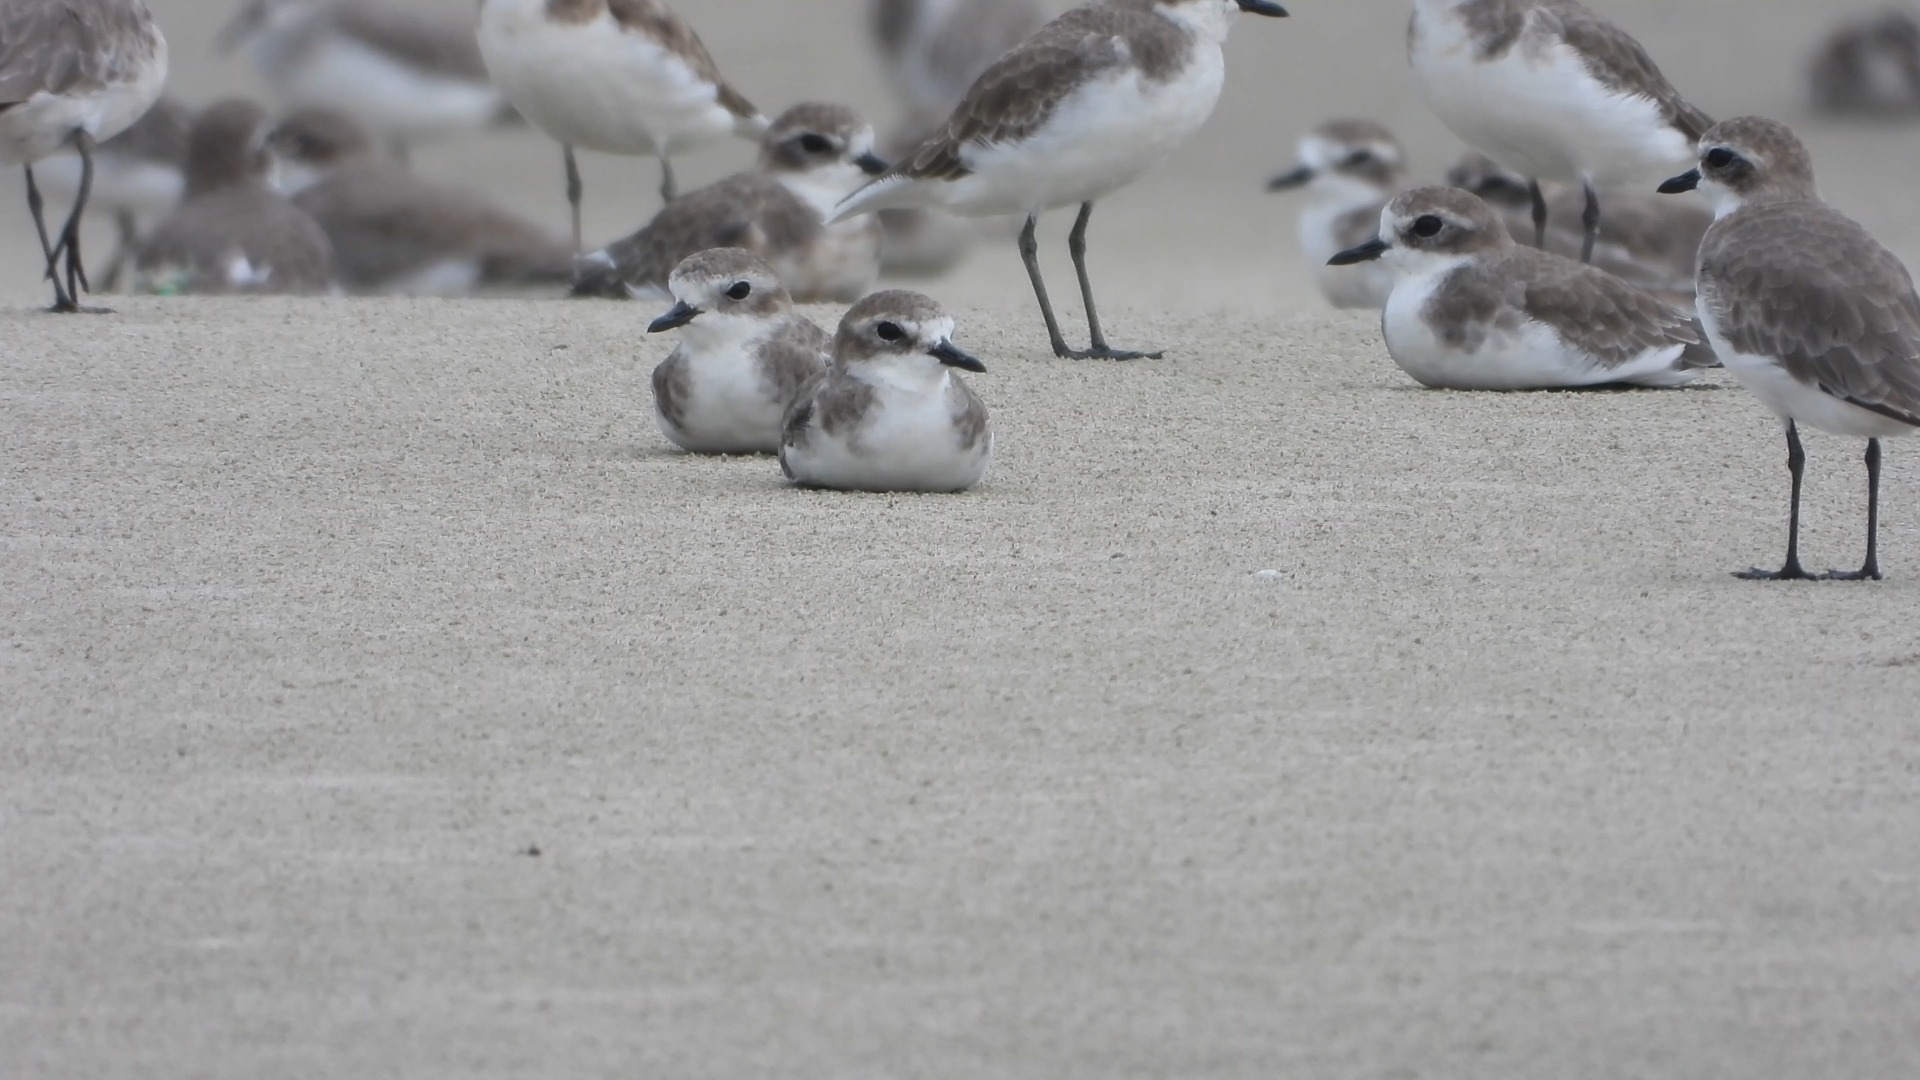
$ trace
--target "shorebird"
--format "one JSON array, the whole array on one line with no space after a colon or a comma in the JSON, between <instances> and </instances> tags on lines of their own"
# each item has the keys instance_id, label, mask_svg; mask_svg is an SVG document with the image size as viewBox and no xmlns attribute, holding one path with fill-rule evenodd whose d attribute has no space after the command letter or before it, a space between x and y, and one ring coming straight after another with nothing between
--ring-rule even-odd
<instances>
[{"instance_id":1,"label":"shorebird","mask_svg":"<svg viewBox=\"0 0 1920 1080\"><path fill-rule=\"evenodd\" d=\"M1691 159L1694 142L1712 121L1684 100L1634 38L1573 0L1415 0L1408 33L1408 58L1430 108L1463 141L1531 179L1536 246L1544 246L1549 209L1537 182L1550 179L1579 184L1584 195L1582 261L1590 261L1601 223L1599 190L1636 186L1649 189Z\"/></svg>"},{"instance_id":2,"label":"shorebird","mask_svg":"<svg viewBox=\"0 0 1920 1080\"><path fill-rule=\"evenodd\" d=\"M568 283L574 258L566 243L472 190L425 179L376 154L370 133L345 112L321 109L300 111L280 122L267 141L282 166L282 188L291 193L294 205L314 219L330 238L338 280L349 290L420 295L462 294L478 287Z\"/></svg>"},{"instance_id":3,"label":"shorebird","mask_svg":"<svg viewBox=\"0 0 1920 1080\"><path fill-rule=\"evenodd\" d=\"M1905 266L1861 226L1820 200L1810 156L1789 127L1771 120L1747 116L1719 123L1701 136L1697 167L1666 182L1662 192L1703 191L1717 214L1700 250L1697 288L1701 321L1724 365L1785 424L1791 485L1788 549L1779 571L1752 569L1737 575L1752 580L1810 579L1798 557L1799 510L1805 455L1797 430L1801 422L1828 433L1868 440L1865 459L1869 486L1866 559L1860 571L1829 572L1827 579L1878 580L1877 539L1881 439L1920 431L1920 297Z\"/></svg>"},{"instance_id":4,"label":"shorebird","mask_svg":"<svg viewBox=\"0 0 1920 1080\"><path fill-rule=\"evenodd\" d=\"M662 433L677 446L695 453L722 454L778 453L784 414L805 383L826 371L830 338L822 328L792 310L793 302L769 265L743 248L721 248L697 253L682 261L671 274L670 285L676 304L648 326L649 334L678 329L681 342L652 375L656 417Z\"/></svg>"},{"instance_id":5,"label":"shorebird","mask_svg":"<svg viewBox=\"0 0 1920 1080\"><path fill-rule=\"evenodd\" d=\"M478 41L490 73L507 98L528 120L562 144L576 251L580 246L581 182L574 150L581 148L613 154L655 156L661 161L661 197L671 203L676 193L671 157L732 136L757 141L768 129L768 120L726 79L695 32L660 0L482 0Z\"/></svg>"},{"instance_id":6,"label":"shorebird","mask_svg":"<svg viewBox=\"0 0 1920 1080\"><path fill-rule=\"evenodd\" d=\"M876 277L882 238L877 223L870 219L823 226L823 219L840 200L887 166L872 154L873 132L852 109L806 102L784 112L764 136L758 166L673 201L636 233L579 259L573 295L617 298L663 292L673 267L692 253L716 247L742 247L768 261L797 302L852 301L863 295Z\"/></svg>"},{"instance_id":7,"label":"shorebird","mask_svg":"<svg viewBox=\"0 0 1920 1080\"><path fill-rule=\"evenodd\" d=\"M1920 111L1920 13L1908 7L1894 7L1841 25L1822 43L1809 70L1813 105L1824 112L1892 116Z\"/></svg>"},{"instance_id":8,"label":"shorebird","mask_svg":"<svg viewBox=\"0 0 1920 1080\"><path fill-rule=\"evenodd\" d=\"M193 110L176 99L163 95L142 117L122 133L99 144L94 153L90 206L113 211L118 233L117 246L98 282L103 291L115 290L128 260L138 248L143 229L169 214L183 197L187 133L194 117ZM43 160L36 171L42 189L70 201L77 200L86 168L80 158L71 156L57 156Z\"/></svg>"},{"instance_id":9,"label":"shorebird","mask_svg":"<svg viewBox=\"0 0 1920 1080\"><path fill-rule=\"evenodd\" d=\"M241 292L303 294L332 290L331 248L321 227L270 186L275 164L265 142L268 131L266 112L253 102L233 98L205 108L190 129L184 202L147 238L136 261L136 273L143 290L163 294Z\"/></svg>"},{"instance_id":10,"label":"shorebird","mask_svg":"<svg viewBox=\"0 0 1920 1080\"><path fill-rule=\"evenodd\" d=\"M934 300L914 292L886 291L862 299L844 315L833 341L833 365L802 389L785 414L780 456L783 473L797 485L863 491L958 492L975 485L987 470L994 448L987 407L953 370L985 372L985 365L953 344L954 320Z\"/></svg>"},{"instance_id":11,"label":"shorebird","mask_svg":"<svg viewBox=\"0 0 1920 1080\"><path fill-rule=\"evenodd\" d=\"M143 0L7 0L0 8L0 165L18 164L24 167L28 200L55 295L54 312L76 312L80 291L90 289L80 252L80 227L94 178L94 148L130 127L159 98L168 70L168 47ZM75 205L55 241L47 232L43 200L34 173L34 164L67 151L77 153L82 166Z\"/></svg>"},{"instance_id":12,"label":"shorebird","mask_svg":"<svg viewBox=\"0 0 1920 1080\"><path fill-rule=\"evenodd\" d=\"M475 39L475 20L410 10L392 0L247 0L219 37L223 50L242 49L288 110L332 108L352 115L403 156L409 143L484 130L514 116L490 80Z\"/></svg>"},{"instance_id":13,"label":"shorebird","mask_svg":"<svg viewBox=\"0 0 1920 1080\"><path fill-rule=\"evenodd\" d=\"M894 207L939 206L967 216L1026 215L1018 246L1057 357L1120 359L1161 354L1112 349L1102 333L1085 262L1087 225L1097 200L1129 184L1178 146L1211 115L1224 81L1223 43L1238 12L1284 17L1285 9L1270 0L1129 0L1125 3L1093 3L1072 9L1008 52L979 77L941 129L905 160L847 199L830 221ZM1040 212L1076 203L1081 209L1068 239L1088 317L1090 348L1076 352L1067 345L1054 314L1038 264L1035 232Z\"/></svg>"},{"instance_id":14,"label":"shorebird","mask_svg":"<svg viewBox=\"0 0 1920 1080\"><path fill-rule=\"evenodd\" d=\"M1345 119L1326 122L1299 140L1298 165L1268 182L1270 192L1306 187L1309 195L1298 217L1298 243L1307 266L1322 294L1336 307L1380 310L1393 289L1394 274L1376 262L1336 268L1328 263L1333 256L1376 236L1385 204L1405 188L1406 171L1402 149L1390 131L1373 121Z\"/></svg>"},{"instance_id":15,"label":"shorebird","mask_svg":"<svg viewBox=\"0 0 1920 1080\"><path fill-rule=\"evenodd\" d=\"M1383 259L1396 275L1396 284L1383 311L1382 326L1389 352L1400 367L1423 385L1464 390L1529 390L1627 384L1670 388L1691 382L1707 362L1700 335L1688 315L1664 304L1655 296L1594 267L1516 243L1496 214L1479 197L1453 187L1426 187L1398 195L1382 212L1377 238L1333 257L1336 266Z\"/></svg>"}]
</instances>

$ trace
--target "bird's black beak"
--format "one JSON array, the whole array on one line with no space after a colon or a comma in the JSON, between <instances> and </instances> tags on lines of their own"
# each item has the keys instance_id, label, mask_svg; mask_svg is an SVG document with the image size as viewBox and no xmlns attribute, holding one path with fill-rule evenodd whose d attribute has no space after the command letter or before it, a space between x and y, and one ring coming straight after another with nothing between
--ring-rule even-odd
<instances>
[{"instance_id":1,"label":"bird's black beak","mask_svg":"<svg viewBox=\"0 0 1920 1080\"><path fill-rule=\"evenodd\" d=\"M1238 6L1242 12L1271 17L1288 17L1288 11L1279 4L1266 0L1237 0Z\"/></svg>"},{"instance_id":2,"label":"bird's black beak","mask_svg":"<svg viewBox=\"0 0 1920 1080\"><path fill-rule=\"evenodd\" d=\"M1270 180L1267 186L1267 191L1278 191L1290 189L1305 185L1313 179L1315 172L1311 166L1303 164L1288 172L1277 176Z\"/></svg>"},{"instance_id":3,"label":"bird's black beak","mask_svg":"<svg viewBox=\"0 0 1920 1080\"><path fill-rule=\"evenodd\" d=\"M944 365L976 373L984 373L987 369L981 361L959 349L949 341L944 340L927 350L929 354L937 359Z\"/></svg>"},{"instance_id":4,"label":"bird's black beak","mask_svg":"<svg viewBox=\"0 0 1920 1080\"><path fill-rule=\"evenodd\" d=\"M1696 190L1702 178L1700 171L1696 168L1681 175L1672 178L1661 184L1657 190L1663 194L1678 194Z\"/></svg>"},{"instance_id":5,"label":"bird's black beak","mask_svg":"<svg viewBox=\"0 0 1920 1080\"><path fill-rule=\"evenodd\" d=\"M1328 260L1328 265L1341 266L1376 260L1391 246L1377 237L1365 243L1338 253Z\"/></svg>"},{"instance_id":6,"label":"bird's black beak","mask_svg":"<svg viewBox=\"0 0 1920 1080\"><path fill-rule=\"evenodd\" d=\"M886 172L889 167L885 161L869 151L863 154L855 160L855 164L865 173L869 175L877 176Z\"/></svg>"},{"instance_id":7,"label":"bird's black beak","mask_svg":"<svg viewBox=\"0 0 1920 1080\"><path fill-rule=\"evenodd\" d=\"M678 302L669 311L652 321L648 328L648 333L657 333L681 327L691 322L701 313L701 309L684 302Z\"/></svg>"}]
</instances>

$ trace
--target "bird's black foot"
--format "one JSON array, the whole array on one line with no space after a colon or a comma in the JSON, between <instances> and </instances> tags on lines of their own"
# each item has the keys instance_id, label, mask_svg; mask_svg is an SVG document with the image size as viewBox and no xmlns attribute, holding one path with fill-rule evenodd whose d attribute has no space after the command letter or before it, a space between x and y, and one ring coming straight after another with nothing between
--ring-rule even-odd
<instances>
[{"instance_id":1,"label":"bird's black foot","mask_svg":"<svg viewBox=\"0 0 1920 1080\"><path fill-rule=\"evenodd\" d=\"M1882 580L1883 576L1876 565L1870 564L1856 571L1848 571L1832 570L1822 576L1824 580L1835 581L1851 581Z\"/></svg>"},{"instance_id":2,"label":"bird's black foot","mask_svg":"<svg viewBox=\"0 0 1920 1080\"><path fill-rule=\"evenodd\" d=\"M1103 344L1084 350L1077 350L1056 347L1055 355L1064 359L1086 359L1124 361L1139 359L1161 359L1164 355L1164 351L1135 351L1114 349Z\"/></svg>"},{"instance_id":3,"label":"bird's black foot","mask_svg":"<svg viewBox=\"0 0 1920 1080\"><path fill-rule=\"evenodd\" d=\"M1796 562L1790 562L1780 570L1771 571L1755 567L1741 572L1736 572L1732 575L1743 580L1768 581L1777 581L1818 580L1817 576L1808 573Z\"/></svg>"},{"instance_id":4,"label":"bird's black foot","mask_svg":"<svg viewBox=\"0 0 1920 1080\"><path fill-rule=\"evenodd\" d=\"M45 310L49 313L56 314L86 314L95 315L114 314L113 309L105 307L85 306L63 297Z\"/></svg>"}]
</instances>

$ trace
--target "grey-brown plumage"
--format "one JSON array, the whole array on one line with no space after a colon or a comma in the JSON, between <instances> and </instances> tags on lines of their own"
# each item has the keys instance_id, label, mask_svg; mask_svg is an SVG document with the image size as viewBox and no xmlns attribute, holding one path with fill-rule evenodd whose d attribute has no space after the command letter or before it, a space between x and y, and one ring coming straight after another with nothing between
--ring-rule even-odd
<instances>
[{"instance_id":1,"label":"grey-brown plumage","mask_svg":"<svg viewBox=\"0 0 1920 1080\"><path fill-rule=\"evenodd\" d=\"M1816 108L1829 113L1880 116L1901 116L1920 112L1920 13L1908 7L1894 7L1840 24L1821 44L1809 68L1811 100Z\"/></svg>"},{"instance_id":2,"label":"grey-brown plumage","mask_svg":"<svg viewBox=\"0 0 1920 1080\"><path fill-rule=\"evenodd\" d=\"M235 99L212 104L197 117L189 136L185 200L145 241L135 265L143 288L167 294L249 292L299 294L329 291L333 286L331 247L317 223L268 185L273 161L265 143L268 116L253 102Z\"/></svg>"},{"instance_id":3,"label":"grey-brown plumage","mask_svg":"<svg viewBox=\"0 0 1920 1080\"><path fill-rule=\"evenodd\" d=\"M1045 6L1037 0L958 0L943 6L926 0L874 0L870 27L890 85L904 111L903 124L920 140L947 117L985 70L1047 23Z\"/></svg>"},{"instance_id":4,"label":"grey-brown plumage","mask_svg":"<svg viewBox=\"0 0 1920 1080\"><path fill-rule=\"evenodd\" d=\"M312 178L293 195L293 204L313 218L325 231L333 248L337 277L347 289L369 292L458 293L482 286L521 286L540 283L563 284L571 280L573 257L568 245L470 189L427 180L376 154L369 134L352 116L332 110L302 110L279 123L268 142L292 171Z\"/></svg>"},{"instance_id":5,"label":"grey-brown plumage","mask_svg":"<svg viewBox=\"0 0 1920 1080\"><path fill-rule=\"evenodd\" d=\"M826 227L825 212L883 165L871 153L873 133L855 113L844 107L809 103L793 107L773 124L763 141L758 167L673 200L639 231L579 260L573 295L624 299L636 291L661 290L674 267L691 254L712 248L742 248L766 259L797 302L850 301L863 294L877 272L881 238L877 223L868 218Z\"/></svg>"}]
</instances>

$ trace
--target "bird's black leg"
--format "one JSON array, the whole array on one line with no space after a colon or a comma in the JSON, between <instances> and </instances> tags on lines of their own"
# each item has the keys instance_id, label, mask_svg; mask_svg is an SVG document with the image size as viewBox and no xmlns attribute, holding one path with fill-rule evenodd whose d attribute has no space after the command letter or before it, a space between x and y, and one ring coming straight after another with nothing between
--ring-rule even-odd
<instances>
[{"instance_id":1,"label":"bird's black leg","mask_svg":"<svg viewBox=\"0 0 1920 1080\"><path fill-rule=\"evenodd\" d=\"M59 244L65 251L66 289L69 297L74 303L72 310L81 310L76 302L82 291L91 292L91 285L87 278L82 261L80 227L83 215L90 198L95 169L93 155L95 144L91 135L81 130L73 135L73 142L82 162L81 178L75 204L63 228Z\"/></svg>"},{"instance_id":2,"label":"bird's black leg","mask_svg":"<svg viewBox=\"0 0 1920 1080\"><path fill-rule=\"evenodd\" d=\"M1601 213L1597 194L1590 181L1583 184L1585 204L1582 216L1583 231L1581 263L1591 263L1593 251L1597 240Z\"/></svg>"},{"instance_id":3,"label":"bird's black leg","mask_svg":"<svg viewBox=\"0 0 1920 1080\"><path fill-rule=\"evenodd\" d=\"M1869 440L1865 458L1868 473L1869 491L1866 558L1863 567L1857 572L1832 571L1825 576L1832 580L1882 580L1882 575L1877 565L1878 500L1880 481L1881 450L1879 440L1875 438Z\"/></svg>"},{"instance_id":4,"label":"bird's black leg","mask_svg":"<svg viewBox=\"0 0 1920 1080\"><path fill-rule=\"evenodd\" d=\"M138 218L131 210L122 209L116 212L116 224L118 236L116 249L111 256L102 280L102 290L109 292L117 291L127 263L139 243Z\"/></svg>"},{"instance_id":5,"label":"bird's black leg","mask_svg":"<svg viewBox=\"0 0 1920 1080\"><path fill-rule=\"evenodd\" d=\"M671 203L677 197L677 186L673 169L670 158L664 153L660 156L661 168L661 180L660 193L664 203Z\"/></svg>"},{"instance_id":6,"label":"bird's black leg","mask_svg":"<svg viewBox=\"0 0 1920 1080\"><path fill-rule=\"evenodd\" d=\"M1018 248L1039 304L1048 333L1052 350L1057 357L1067 358L1075 355L1066 344L1051 305L1038 261L1038 246L1036 236L1037 216L1029 215L1018 239Z\"/></svg>"},{"instance_id":7,"label":"bird's black leg","mask_svg":"<svg viewBox=\"0 0 1920 1080\"><path fill-rule=\"evenodd\" d=\"M1531 216L1535 231L1535 247L1544 250L1546 246L1546 237L1548 218L1548 205L1543 191L1537 179L1529 179L1528 187L1531 204Z\"/></svg>"},{"instance_id":8,"label":"bird's black leg","mask_svg":"<svg viewBox=\"0 0 1920 1080\"><path fill-rule=\"evenodd\" d=\"M1090 337L1090 348L1084 352L1075 354L1076 358L1124 360L1143 358L1159 359L1163 354L1159 351L1143 352L1111 349L1106 343L1099 321L1086 262L1086 232L1094 204L1090 201L1083 204L1069 237L1069 250L1075 266L1089 327Z\"/></svg>"},{"instance_id":9,"label":"bird's black leg","mask_svg":"<svg viewBox=\"0 0 1920 1080\"><path fill-rule=\"evenodd\" d=\"M569 144L563 144L563 156L566 173L567 195L571 212L572 236L574 249L577 253L582 250L583 239L582 224L582 207L583 185L573 146Z\"/></svg>"},{"instance_id":10,"label":"bird's black leg","mask_svg":"<svg viewBox=\"0 0 1920 1080\"><path fill-rule=\"evenodd\" d=\"M1801 566L1797 552L1797 541L1805 454L1794 422L1787 423L1788 462L1792 480L1788 548L1784 567L1777 572L1753 568L1734 575L1747 580L1808 580L1812 578Z\"/></svg>"},{"instance_id":11,"label":"bird's black leg","mask_svg":"<svg viewBox=\"0 0 1920 1080\"><path fill-rule=\"evenodd\" d=\"M67 294L59 273L57 258L60 251L53 244L45 226L43 197L40 193L31 165L24 167L26 182L27 199L46 262L45 277L52 282L55 289L55 301L51 311L65 313L76 309L73 299Z\"/></svg>"}]
</instances>

